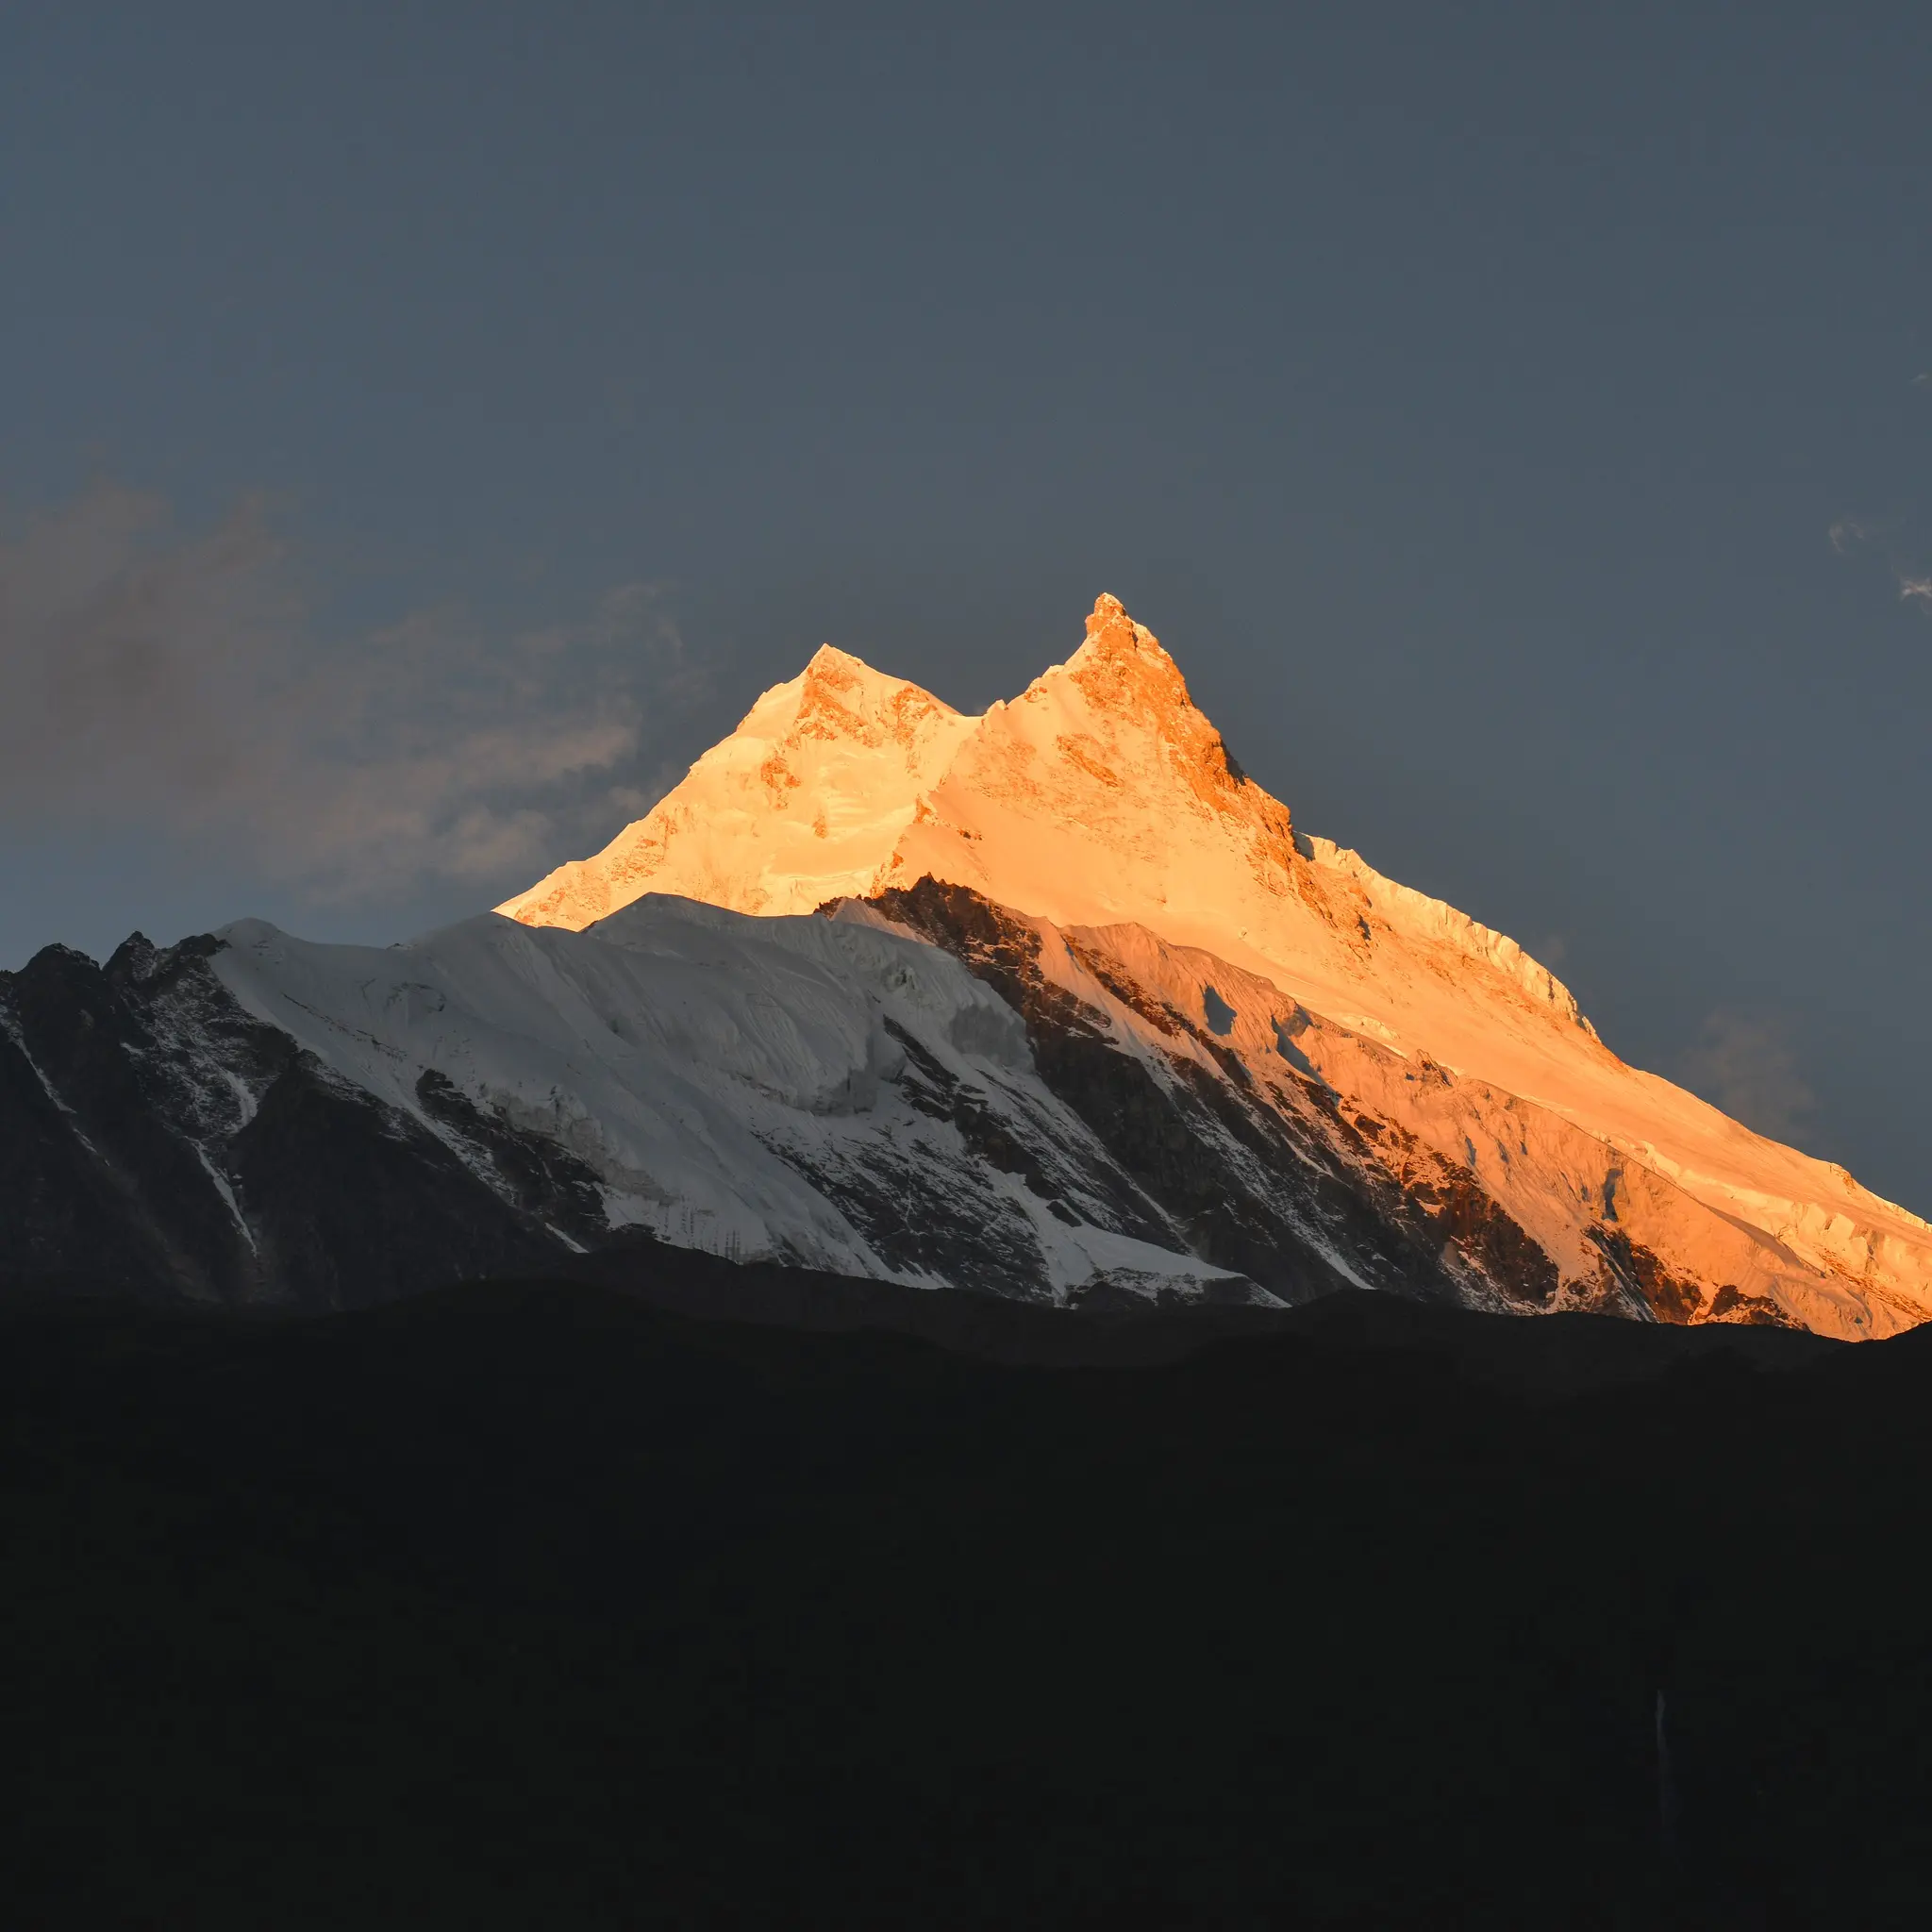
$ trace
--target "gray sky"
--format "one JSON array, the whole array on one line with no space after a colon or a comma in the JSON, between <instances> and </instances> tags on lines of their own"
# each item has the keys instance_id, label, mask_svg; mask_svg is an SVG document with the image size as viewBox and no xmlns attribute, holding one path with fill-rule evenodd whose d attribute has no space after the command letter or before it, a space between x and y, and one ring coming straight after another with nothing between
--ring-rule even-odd
<instances>
[{"instance_id":1,"label":"gray sky","mask_svg":"<svg viewBox=\"0 0 1932 1932\"><path fill-rule=\"evenodd\" d=\"M184 5L7 8L0 39L0 965L59 938L100 955L134 925L163 941L252 911L316 935L388 939L462 914L599 843L824 639L975 708L1068 653L1102 588L1161 634L1243 763L1315 830L1520 938L1569 980L1611 1043L1932 1213L1932 904L1924 845L1932 808L1932 14L1924 8L1475 8L966 9L909 9Z\"/></svg>"}]
</instances>

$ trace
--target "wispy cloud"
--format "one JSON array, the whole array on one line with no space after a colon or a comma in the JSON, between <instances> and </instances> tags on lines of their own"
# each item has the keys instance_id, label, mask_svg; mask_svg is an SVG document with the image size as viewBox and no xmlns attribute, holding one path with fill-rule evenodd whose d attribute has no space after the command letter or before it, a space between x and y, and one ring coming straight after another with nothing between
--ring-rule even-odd
<instances>
[{"instance_id":1,"label":"wispy cloud","mask_svg":"<svg viewBox=\"0 0 1932 1932\"><path fill-rule=\"evenodd\" d=\"M1834 522L1828 528L1828 539L1834 551L1842 558L1874 555L1882 558L1892 575L1900 601L1917 601L1932 615L1932 575L1925 575L1916 558L1923 553L1909 543L1908 519L1900 514L1878 520L1846 515Z\"/></svg>"},{"instance_id":2,"label":"wispy cloud","mask_svg":"<svg viewBox=\"0 0 1932 1932\"><path fill-rule=\"evenodd\" d=\"M1828 539L1836 554L1848 558L1870 554L1882 558L1893 579L1899 601L1916 604L1927 616L1932 616L1932 571L1926 567L1931 553L1923 539L1922 521L1914 515L1897 512L1879 518L1845 514L1828 525ZM1913 376L1908 386L1916 391L1932 391L1932 370Z\"/></svg>"},{"instance_id":3,"label":"wispy cloud","mask_svg":"<svg viewBox=\"0 0 1932 1932\"><path fill-rule=\"evenodd\" d=\"M1683 1057L1679 1072L1686 1084L1739 1121L1771 1138L1789 1141L1804 1124L1815 1106L1815 1096L1801 1075L1786 1023L1775 1014L1720 1008L1705 1020L1698 1044Z\"/></svg>"},{"instance_id":4,"label":"wispy cloud","mask_svg":"<svg viewBox=\"0 0 1932 1932\"><path fill-rule=\"evenodd\" d=\"M520 633L498 633L457 609L427 609L366 634L322 636L306 616L288 549L259 504L244 500L209 531L178 534L158 498L105 483L0 535L0 817L38 826L154 826L233 851L260 872L329 898L390 894L433 876L490 883L553 859L559 838L608 837L656 776L667 736L707 692L659 591L647 583L620 584L571 619Z\"/></svg>"},{"instance_id":5,"label":"wispy cloud","mask_svg":"<svg viewBox=\"0 0 1932 1932\"><path fill-rule=\"evenodd\" d=\"M1850 556L1860 550L1871 541L1867 528L1859 520L1848 516L1840 518L1829 526L1828 539L1833 549L1840 556Z\"/></svg>"}]
</instances>

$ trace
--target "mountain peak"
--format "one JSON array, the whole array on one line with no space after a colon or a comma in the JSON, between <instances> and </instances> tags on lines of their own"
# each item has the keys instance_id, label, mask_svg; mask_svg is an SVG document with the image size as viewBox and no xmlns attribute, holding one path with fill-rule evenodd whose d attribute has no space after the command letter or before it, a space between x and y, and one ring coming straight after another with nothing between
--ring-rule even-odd
<instances>
[{"instance_id":1,"label":"mountain peak","mask_svg":"<svg viewBox=\"0 0 1932 1932\"><path fill-rule=\"evenodd\" d=\"M1113 661L1148 660L1172 669L1173 661L1153 632L1134 620L1117 597L1102 592L1085 622L1085 641L1070 663L1077 663L1083 659Z\"/></svg>"},{"instance_id":2,"label":"mountain peak","mask_svg":"<svg viewBox=\"0 0 1932 1932\"><path fill-rule=\"evenodd\" d=\"M1026 695L1049 700L1055 689L1070 681L1083 702L1088 726L1111 742L1110 761L1137 759L1123 738L1162 743L1176 768L1187 774L1191 789L1211 808L1221 810L1245 781L1245 775L1228 753L1217 729L1196 707L1179 667L1152 631L1133 619L1118 597L1103 592L1086 622L1086 639L1069 660L1039 678Z\"/></svg>"},{"instance_id":3,"label":"mountain peak","mask_svg":"<svg viewBox=\"0 0 1932 1932\"><path fill-rule=\"evenodd\" d=\"M1086 639L1063 668L1092 704L1108 710L1128 710L1158 720L1177 713L1197 715L1181 671L1152 631L1136 622L1116 596L1103 592L1086 621Z\"/></svg>"},{"instance_id":4,"label":"mountain peak","mask_svg":"<svg viewBox=\"0 0 1932 1932\"><path fill-rule=\"evenodd\" d=\"M1324 840L1298 837L1289 808L1235 766L1171 657L1116 596L1099 597L1077 649L1012 700L974 718L828 645L795 677L764 692L736 731L699 759L680 785L595 858L565 866L500 909L526 924L585 926L649 893L671 893L749 913L791 914L935 880L1064 929L1080 948L1133 927L1200 955L1216 992L1206 1012L1239 1007L1232 974L1247 974L1350 1041L1349 1093L1424 1143L1435 1134L1471 1174L1507 1191L1533 1151L1512 1108L1541 1108L1618 1155L1619 1191L1650 1189L1666 1232L1681 1193L1843 1282L1844 1323L1872 1320L1865 1284L1877 1253L1899 1307L1932 1307L1932 1255L1922 1227L1792 1151L1762 1141L1689 1095L1626 1067L1594 1036L1567 991L1511 941ZM1748 1291L1751 1267L1671 1234L1672 1260L1719 1270L1706 1285ZM1564 1199L1598 1198L1604 1182L1577 1172ZM1275 1057L1296 1065L1293 1028Z\"/></svg>"},{"instance_id":5,"label":"mountain peak","mask_svg":"<svg viewBox=\"0 0 1932 1932\"><path fill-rule=\"evenodd\" d=\"M568 862L496 910L525 924L584 926L652 891L677 894L756 914L808 913L829 898L864 894L924 791L936 780L974 724L912 682L885 674L829 643L821 646L800 675L765 691L735 729L695 762L678 786L589 860Z\"/></svg>"},{"instance_id":6,"label":"mountain peak","mask_svg":"<svg viewBox=\"0 0 1932 1932\"><path fill-rule=\"evenodd\" d=\"M856 675L870 678L881 678L885 675L876 672L860 658L824 641L813 655L807 666L805 675L808 677L838 679Z\"/></svg>"},{"instance_id":7,"label":"mountain peak","mask_svg":"<svg viewBox=\"0 0 1932 1932\"><path fill-rule=\"evenodd\" d=\"M825 642L813 655L803 673L787 688L798 691L802 711L808 711L815 705L840 705L865 709L874 708L881 701L887 702L905 686L905 680L880 673L860 658Z\"/></svg>"},{"instance_id":8,"label":"mountain peak","mask_svg":"<svg viewBox=\"0 0 1932 1932\"><path fill-rule=\"evenodd\" d=\"M894 743L911 756L916 745L959 718L957 712L916 684L878 672L859 658L826 643L815 653L795 686L799 697L790 734L791 741L844 739L874 748Z\"/></svg>"}]
</instances>

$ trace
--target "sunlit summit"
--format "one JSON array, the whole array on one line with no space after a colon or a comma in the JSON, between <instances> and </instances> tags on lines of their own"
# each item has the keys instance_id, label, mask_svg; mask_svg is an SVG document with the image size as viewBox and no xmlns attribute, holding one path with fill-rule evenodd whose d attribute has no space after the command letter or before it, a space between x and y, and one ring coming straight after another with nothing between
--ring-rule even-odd
<instances>
[{"instance_id":1,"label":"sunlit summit","mask_svg":"<svg viewBox=\"0 0 1932 1932\"><path fill-rule=\"evenodd\" d=\"M1309 1080L1343 1104L1357 1154L1410 1189L1462 1190L1506 1219L1532 1264L1512 1292L1541 1307L1635 1304L1668 1320L1777 1320L1854 1335L1891 1332L1932 1307L1932 1229L1830 1166L1755 1134L1687 1092L1624 1064L1599 1039L1565 988L1510 940L1376 872L1352 852L1295 829L1289 809L1240 771L1165 648L1111 596L1099 598L1078 651L978 718L826 645L798 677L772 689L658 807L591 858L564 865L498 909L526 924L585 928L648 894L672 894L754 915L802 914L907 894L925 880L963 889L1046 931L1077 933L1078 953L1041 941L1041 971L1091 996L1096 957L1190 1019L1182 1034L1203 1038L1204 990L1252 987L1224 1027L1206 1027L1207 1066L1240 1063L1252 1093ZM1174 1025L1128 998L1117 1021L1156 1055L1175 1050ZM1448 1230L1471 1256L1508 1238ZM1495 1253L1473 1263L1487 1281L1511 1273Z\"/></svg>"}]
</instances>

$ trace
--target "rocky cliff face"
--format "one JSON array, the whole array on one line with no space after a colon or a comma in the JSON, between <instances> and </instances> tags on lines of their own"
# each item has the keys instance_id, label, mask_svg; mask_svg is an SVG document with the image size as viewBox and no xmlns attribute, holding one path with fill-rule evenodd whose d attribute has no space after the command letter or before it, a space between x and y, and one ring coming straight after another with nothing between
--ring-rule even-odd
<instances>
[{"instance_id":1,"label":"rocky cliff face","mask_svg":"<svg viewBox=\"0 0 1932 1932\"><path fill-rule=\"evenodd\" d=\"M1313 1014L1256 975L1133 925L1064 929L991 906L970 891L930 880L874 897L868 909L955 954L1026 1017L1041 1079L1089 1123L1128 1172L1143 1177L1176 1212L1184 1239L1204 1255L1267 1278L1267 1256L1292 1227L1353 1281L1518 1313L1586 1309L1669 1323L1742 1322L1858 1334L1883 1319L1844 1276L1808 1264L1774 1238L1733 1222L1556 1113Z\"/></svg>"},{"instance_id":2,"label":"rocky cliff face","mask_svg":"<svg viewBox=\"0 0 1932 1932\"><path fill-rule=\"evenodd\" d=\"M540 1265L564 1249L500 1189L485 1185L426 1120L384 1105L277 1028L245 1012L210 967L224 942L206 937L159 952L137 935L102 968L68 949L50 948L0 986L0 1280L238 1304L266 1301L334 1307L387 1298L430 1279L479 1276Z\"/></svg>"}]
</instances>

